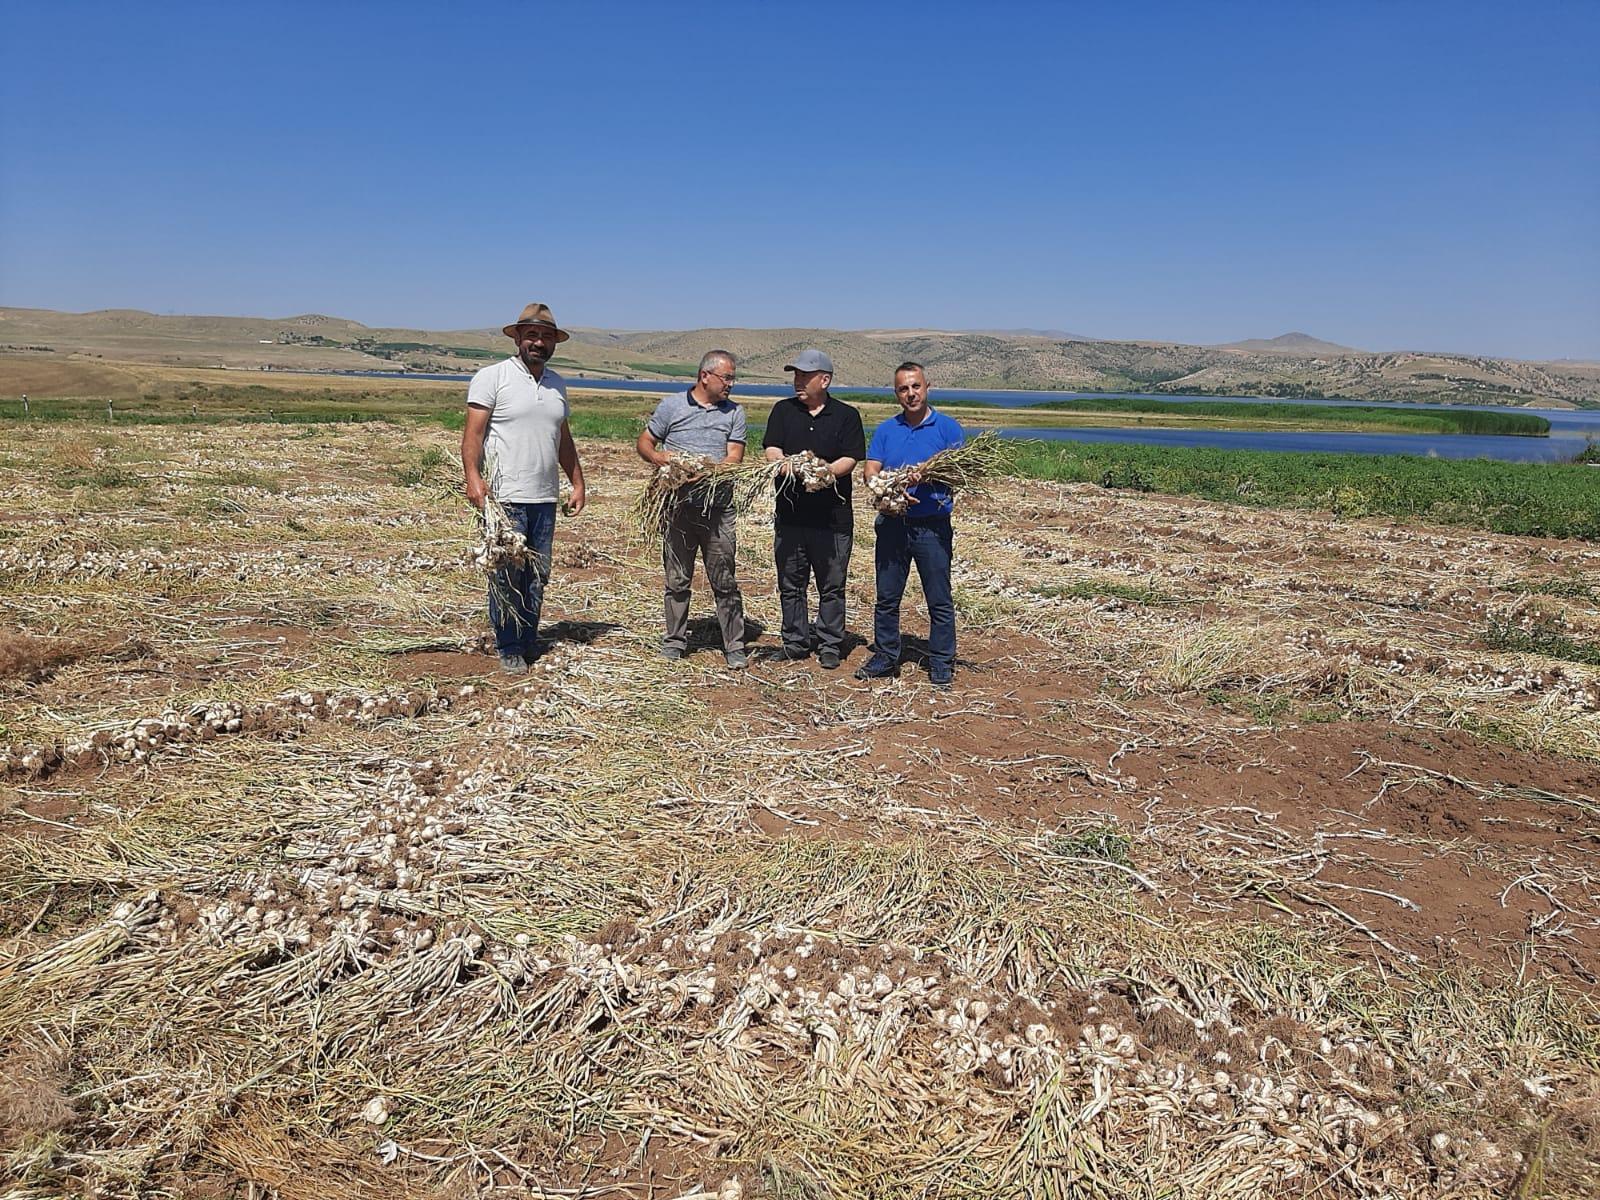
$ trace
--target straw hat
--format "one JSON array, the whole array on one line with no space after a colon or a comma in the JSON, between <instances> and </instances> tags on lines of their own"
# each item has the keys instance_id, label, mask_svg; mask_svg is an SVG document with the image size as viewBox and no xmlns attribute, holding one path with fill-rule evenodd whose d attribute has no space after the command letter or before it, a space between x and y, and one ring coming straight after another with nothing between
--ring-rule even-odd
<instances>
[{"instance_id":1,"label":"straw hat","mask_svg":"<svg viewBox=\"0 0 1600 1200\"><path fill-rule=\"evenodd\" d=\"M519 326L536 324L549 326L556 331L556 339L558 343L568 340L569 334L559 328L548 306L542 303L534 302L525 306L516 322L503 326L503 332L506 336L516 338Z\"/></svg>"}]
</instances>

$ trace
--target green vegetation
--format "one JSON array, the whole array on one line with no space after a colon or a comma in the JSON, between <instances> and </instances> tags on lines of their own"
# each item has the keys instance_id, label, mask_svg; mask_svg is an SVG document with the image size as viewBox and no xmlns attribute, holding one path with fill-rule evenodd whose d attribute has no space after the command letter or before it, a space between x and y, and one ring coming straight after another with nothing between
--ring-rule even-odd
<instances>
[{"instance_id":1,"label":"green vegetation","mask_svg":"<svg viewBox=\"0 0 1600 1200\"><path fill-rule=\"evenodd\" d=\"M1503 586L1504 590L1522 594L1533 594L1546 595L1563 599L1586 600L1600 600L1600 590L1593 585L1577 579L1557 579L1532 582L1526 581L1514 581Z\"/></svg>"},{"instance_id":2,"label":"green vegetation","mask_svg":"<svg viewBox=\"0 0 1600 1200\"><path fill-rule=\"evenodd\" d=\"M1535 613L1521 620L1512 616L1490 616L1482 639L1489 649L1534 654L1592 666L1600 666L1600 642L1575 638L1561 619L1542 613Z\"/></svg>"},{"instance_id":3,"label":"green vegetation","mask_svg":"<svg viewBox=\"0 0 1600 1200\"><path fill-rule=\"evenodd\" d=\"M1182 389L1186 394L1203 395L1213 395L1226 398L1244 395L1253 395L1271 398L1333 400L1352 400L1357 398L1335 393L1328 393L1314 386L1294 381L1276 380L1256 380L1248 382L1218 386L1209 386L1186 383ZM1408 397L1395 397L1402 400Z\"/></svg>"},{"instance_id":4,"label":"green vegetation","mask_svg":"<svg viewBox=\"0 0 1600 1200\"><path fill-rule=\"evenodd\" d=\"M1536 395L1530 390L1479 380L1459 379L1423 373L1413 375L1412 379L1449 380L1452 386L1432 391L1417 391L1392 387L1375 388L1364 397L1325 392L1314 386L1292 381L1256 379L1241 379L1236 383L1214 386L1185 383L1181 389L1184 394L1224 397L1255 396L1267 398L1361 401L1388 400L1426 405L1495 404L1513 407L1527 404Z\"/></svg>"},{"instance_id":5,"label":"green vegetation","mask_svg":"<svg viewBox=\"0 0 1600 1200\"><path fill-rule=\"evenodd\" d=\"M427 482L432 472L446 466L452 461L450 456L438 447L430 447L408 456L409 461L390 468L390 473L395 482L402 486L419 486Z\"/></svg>"},{"instance_id":6,"label":"green vegetation","mask_svg":"<svg viewBox=\"0 0 1600 1200\"><path fill-rule=\"evenodd\" d=\"M390 358L405 354L421 354L483 360L495 360L505 357L504 351L418 342L385 342L360 339L353 343L354 349L379 357Z\"/></svg>"},{"instance_id":7,"label":"green vegetation","mask_svg":"<svg viewBox=\"0 0 1600 1200\"><path fill-rule=\"evenodd\" d=\"M463 402L458 394L445 389L411 391L382 389L342 392L330 389L295 391L255 384L217 387L200 384L182 386L170 393L149 392L136 399L115 400L109 424L208 424L268 421L297 424L356 422L391 422L412 418L427 418ZM14 423L64 421L108 426L107 402L103 397L44 399L32 403L28 418L12 405L0 412L0 419Z\"/></svg>"},{"instance_id":8,"label":"green vegetation","mask_svg":"<svg viewBox=\"0 0 1600 1200\"><path fill-rule=\"evenodd\" d=\"M311 346L325 348L350 349L381 358L394 359L400 356L422 354L479 360L493 360L505 356L502 351L418 341L380 341L365 337L359 337L349 342L319 334L305 334L294 331L281 331L276 338L277 344Z\"/></svg>"},{"instance_id":9,"label":"green vegetation","mask_svg":"<svg viewBox=\"0 0 1600 1200\"><path fill-rule=\"evenodd\" d=\"M1518 436L1547 436L1551 427L1547 419L1529 414L1510 414L1461 409L1431 411L1370 406L1336 406L1253 403L1234 401L1167 401L1125 397L1094 397L1051 401L1028 407L1058 411L1227 418L1241 421L1376 426L1413 432Z\"/></svg>"},{"instance_id":10,"label":"green vegetation","mask_svg":"<svg viewBox=\"0 0 1600 1200\"><path fill-rule=\"evenodd\" d=\"M1093 823L1076 830L1060 832L1050 838L1047 847L1049 853L1070 858L1090 858L1131 866L1132 841L1128 834L1114 824Z\"/></svg>"},{"instance_id":11,"label":"green vegetation","mask_svg":"<svg viewBox=\"0 0 1600 1200\"><path fill-rule=\"evenodd\" d=\"M255 384L217 387L187 384L168 394L154 393L115 402L109 424L104 398L49 399L35 402L26 419L15 406L0 410L0 422L19 424L31 422L78 422L112 429L123 424L194 425L269 422L310 425L343 423L423 421L458 430L465 424L464 388L442 386L417 390L379 388L338 393L330 389L298 391ZM585 396L573 406L571 422L575 437L602 440L634 440L654 398ZM759 438L759 426L752 426L752 437Z\"/></svg>"},{"instance_id":12,"label":"green vegetation","mask_svg":"<svg viewBox=\"0 0 1600 1200\"><path fill-rule=\"evenodd\" d=\"M1203 693L1208 702L1226 711L1247 717L1259 725L1276 728L1292 724L1325 724L1345 720L1350 714L1337 703L1307 701L1302 695L1281 690L1248 691L1224 687L1213 687Z\"/></svg>"},{"instance_id":13,"label":"green vegetation","mask_svg":"<svg viewBox=\"0 0 1600 1200\"><path fill-rule=\"evenodd\" d=\"M1441 460L1422 457L1274 452L1034 441L1011 443L1011 470L1027 477L1183 495L1262 506L1329 510L1346 517L1381 516L1467 526L1520 535L1593 538L1600 535L1600 471L1580 466Z\"/></svg>"},{"instance_id":14,"label":"green vegetation","mask_svg":"<svg viewBox=\"0 0 1600 1200\"><path fill-rule=\"evenodd\" d=\"M628 362L629 367L644 374L664 376L668 378L698 378L698 365L678 363L662 363Z\"/></svg>"},{"instance_id":15,"label":"green vegetation","mask_svg":"<svg viewBox=\"0 0 1600 1200\"><path fill-rule=\"evenodd\" d=\"M573 408L569 423L575 439L605 440L633 442L644 427L647 418L612 412L596 412ZM437 415L438 423L449 429L460 430L465 426L465 407L454 407Z\"/></svg>"},{"instance_id":16,"label":"green vegetation","mask_svg":"<svg viewBox=\"0 0 1600 1200\"><path fill-rule=\"evenodd\" d=\"M84 488L99 490L141 486L147 481L138 473L116 464L80 465L74 464L58 470L53 477L56 485L65 488Z\"/></svg>"}]
</instances>

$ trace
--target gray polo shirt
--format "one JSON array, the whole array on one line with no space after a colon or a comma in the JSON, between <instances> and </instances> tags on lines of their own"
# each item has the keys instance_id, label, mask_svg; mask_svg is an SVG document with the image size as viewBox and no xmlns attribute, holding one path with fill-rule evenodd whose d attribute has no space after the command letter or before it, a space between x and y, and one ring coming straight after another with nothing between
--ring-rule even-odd
<instances>
[{"instance_id":1,"label":"gray polo shirt","mask_svg":"<svg viewBox=\"0 0 1600 1200\"><path fill-rule=\"evenodd\" d=\"M647 424L647 431L669 452L679 452L703 456L718 461L725 457L730 441L742 444L746 441L746 415L741 405L726 399L709 408L699 405L687 391L663 397Z\"/></svg>"}]
</instances>

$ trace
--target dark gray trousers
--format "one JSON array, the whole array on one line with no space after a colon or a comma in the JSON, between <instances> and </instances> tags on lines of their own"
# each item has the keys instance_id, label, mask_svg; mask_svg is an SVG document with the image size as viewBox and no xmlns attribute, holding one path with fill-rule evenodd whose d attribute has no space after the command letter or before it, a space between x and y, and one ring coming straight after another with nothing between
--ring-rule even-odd
<instances>
[{"instance_id":1,"label":"dark gray trousers","mask_svg":"<svg viewBox=\"0 0 1600 1200\"><path fill-rule=\"evenodd\" d=\"M714 505L708 512L695 502L678 503L669 518L663 541L665 635L662 644L664 649L685 650L694 571L697 557L703 557L707 579L713 592L725 654L744 651L744 616L742 597L735 576L736 548L736 516L731 504Z\"/></svg>"},{"instance_id":2,"label":"dark gray trousers","mask_svg":"<svg viewBox=\"0 0 1600 1200\"><path fill-rule=\"evenodd\" d=\"M845 589L853 541L853 533L782 523L775 525L774 546L782 622L782 638L786 650L830 650L840 654L845 625ZM818 605L815 622L809 619L809 586L813 577L817 583Z\"/></svg>"}]
</instances>

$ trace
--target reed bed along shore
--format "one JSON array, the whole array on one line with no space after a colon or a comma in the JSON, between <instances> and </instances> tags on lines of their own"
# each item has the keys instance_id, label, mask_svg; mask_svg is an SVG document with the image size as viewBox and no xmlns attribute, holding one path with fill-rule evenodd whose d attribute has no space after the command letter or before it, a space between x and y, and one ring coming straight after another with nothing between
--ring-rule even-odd
<instances>
[{"instance_id":1,"label":"reed bed along shore","mask_svg":"<svg viewBox=\"0 0 1600 1200\"><path fill-rule=\"evenodd\" d=\"M1166 401L1132 397L1077 397L1034 406L1052 411L1130 415L1156 415L1180 418L1223 418L1251 423L1308 424L1432 433L1539 437L1550 434L1550 422L1538 414L1486 412L1472 409L1421 405L1403 409L1381 406L1346 404L1326 405L1208 400Z\"/></svg>"},{"instance_id":2,"label":"reed bed along shore","mask_svg":"<svg viewBox=\"0 0 1600 1200\"><path fill-rule=\"evenodd\" d=\"M591 510L558 526L545 656L526 679L502 679L482 638L482 575L461 559L475 532L454 486L451 432L423 422L196 430L153 425L108 434L63 423L0 433L0 596L15 620L0 649L0 1196L899 1196L1584 1197L1600 1189L1600 904L1592 860L1600 828L1600 702L1586 648L1600 643L1599 551L1587 544L1035 480L999 480L957 507L957 591L962 640L956 690L935 692L914 665L899 682L868 685L773 657L777 612L760 505L741 522L741 573L756 654L748 673L725 672L708 621L680 664L658 658L659 560L627 527L645 472L626 444L585 442ZM868 626L872 565L864 510L851 580L852 630Z\"/></svg>"}]
</instances>

